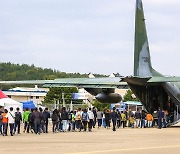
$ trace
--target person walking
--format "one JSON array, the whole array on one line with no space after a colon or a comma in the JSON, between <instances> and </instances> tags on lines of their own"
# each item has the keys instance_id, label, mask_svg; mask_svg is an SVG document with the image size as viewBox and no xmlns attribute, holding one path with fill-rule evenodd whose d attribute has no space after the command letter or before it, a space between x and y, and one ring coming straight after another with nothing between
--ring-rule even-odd
<instances>
[{"instance_id":1,"label":"person walking","mask_svg":"<svg viewBox=\"0 0 180 154\"><path fill-rule=\"evenodd\" d=\"M76 127L80 132L81 130L81 126L82 128L81 124L82 116L81 108L80 107L76 113L75 119L76 121L75 120L76 126Z\"/></svg>"},{"instance_id":2,"label":"person walking","mask_svg":"<svg viewBox=\"0 0 180 154\"><path fill-rule=\"evenodd\" d=\"M23 132L25 133L25 132L29 133L29 123L28 119L30 112L28 108L26 108L24 113L23 116L24 128Z\"/></svg>"},{"instance_id":3,"label":"person walking","mask_svg":"<svg viewBox=\"0 0 180 154\"><path fill-rule=\"evenodd\" d=\"M16 111L17 110L15 113L15 122L14 135L16 132L17 129L17 134L20 134L20 126L22 119L22 115L19 108L17 107Z\"/></svg>"},{"instance_id":4,"label":"person walking","mask_svg":"<svg viewBox=\"0 0 180 154\"><path fill-rule=\"evenodd\" d=\"M129 118L130 123L130 127L133 128L134 128L134 124L136 120L134 116L135 115L131 115L130 120ZM140 128L140 127L139 126L139 128Z\"/></svg>"},{"instance_id":5,"label":"person walking","mask_svg":"<svg viewBox=\"0 0 180 154\"><path fill-rule=\"evenodd\" d=\"M141 116L141 127L143 128L147 127L145 126L146 114L144 110L143 110L142 109Z\"/></svg>"},{"instance_id":6,"label":"person walking","mask_svg":"<svg viewBox=\"0 0 180 154\"><path fill-rule=\"evenodd\" d=\"M98 109L97 116L98 126L98 130L100 128L102 124L102 120L103 114L100 110L101 109Z\"/></svg>"},{"instance_id":7,"label":"person walking","mask_svg":"<svg viewBox=\"0 0 180 154\"><path fill-rule=\"evenodd\" d=\"M94 115L93 124L93 128L95 128L97 119L97 111L95 107L94 106L92 111Z\"/></svg>"},{"instance_id":8,"label":"person walking","mask_svg":"<svg viewBox=\"0 0 180 154\"><path fill-rule=\"evenodd\" d=\"M2 120L3 132L3 136L7 136L8 123L8 119L6 115L7 115L8 111L7 109L4 109L4 113L2 113Z\"/></svg>"},{"instance_id":9,"label":"person walking","mask_svg":"<svg viewBox=\"0 0 180 154\"><path fill-rule=\"evenodd\" d=\"M121 121L123 128L125 128L126 122L127 120L125 112L127 111L124 110L121 114Z\"/></svg>"},{"instance_id":10,"label":"person walking","mask_svg":"<svg viewBox=\"0 0 180 154\"><path fill-rule=\"evenodd\" d=\"M45 118L43 116L43 110L40 106L39 111L40 117L42 117L40 121L40 133L45 133Z\"/></svg>"},{"instance_id":11,"label":"person walking","mask_svg":"<svg viewBox=\"0 0 180 154\"><path fill-rule=\"evenodd\" d=\"M120 128L121 124L121 114L119 110L118 109L116 110L117 114L117 128Z\"/></svg>"},{"instance_id":12,"label":"person walking","mask_svg":"<svg viewBox=\"0 0 180 154\"><path fill-rule=\"evenodd\" d=\"M147 126L148 128L152 127L153 119L153 118L152 114L148 113L147 112L146 118L147 122Z\"/></svg>"},{"instance_id":13,"label":"person walking","mask_svg":"<svg viewBox=\"0 0 180 154\"><path fill-rule=\"evenodd\" d=\"M60 132L63 131L63 126L62 122L61 113L60 109L56 110L55 108L58 118L57 127L58 125L57 130L58 131Z\"/></svg>"},{"instance_id":14,"label":"person walking","mask_svg":"<svg viewBox=\"0 0 180 154\"><path fill-rule=\"evenodd\" d=\"M161 129L162 127L162 123L164 116L163 112L162 112L161 108L159 108L158 115L158 129Z\"/></svg>"},{"instance_id":15,"label":"person walking","mask_svg":"<svg viewBox=\"0 0 180 154\"><path fill-rule=\"evenodd\" d=\"M132 112L131 108L129 108L127 114L126 119L127 117L127 122L126 120L127 124L126 122L128 128L129 126L130 128L130 121L129 120L132 115L134 116L133 112Z\"/></svg>"},{"instance_id":16,"label":"person walking","mask_svg":"<svg viewBox=\"0 0 180 154\"><path fill-rule=\"evenodd\" d=\"M45 129L45 133L48 133L48 119L50 118L50 114L48 110L48 108L45 108L44 112L43 113L44 125Z\"/></svg>"},{"instance_id":17,"label":"person walking","mask_svg":"<svg viewBox=\"0 0 180 154\"><path fill-rule=\"evenodd\" d=\"M111 119L110 114L110 110L108 108L105 112L105 121L107 130L109 127L110 129L110 121Z\"/></svg>"},{"instance_id":18,"label":"person walking","mask_svg":"<svg viewBox=\"0 0 180 154\"><path fill-rule=\"evenodd\" d=\"M105 118L106 110L104 110L103 113L102 120L102 124L104 127L105 129L106 127L106 123Z\"/></svg>"},{"instance_id":19,"label":"person walking","mask_svg":"<svg viewBox=\"0 0 180 154\"><path fill-rule=\"evenodd\" d=\"M36 107L33 113L34 119L34 123L35 133L40 135L41 131L40 130L40 125L42 118L41 114L40 113Z\"/></svg>"},{"instance_id":20,"label":"person walking","mask_svg":"<svg viewBox=\"0 0 180 154\"><path fill-rule=\"evenodd\" d=\"M56 133L58 129L58 122L59 118L58 117L58 113L57 109L55 109L52 114L52 122L53 126L52 129L53 133Z\"/></svg>"},{"instance_id":21,"label":"person walking","mask_svg":"<svg viewBox=\"0 0 180 154\"><path fill-rule=\"evenodd\" d=\"M117 114L116 109L117 108L113 107L113 112L111 112L111 117L113 125L113 131L116 131L116 127L117 119Z\"/></svg>"},{"instance_id":22,"label":"person walking","mask_svg":"<svg viewBox=\"0 0 180 154\"><path fill-rule=\"evenodd\" d=\"M68 117L68 112L67 112L65 107L63 107L62 110L61 115L62 123L63 127L62 125L62 131L65 132L67 131L67 127Z\"/></svg>"},{"instance_id":23,"label":"person walking","mask_svg":"<svg viewBox=\"0 0 180 154\"><path fill-rule=\"evenodd\" d=\"M138 108L137 109L136 113L135 111L135 116L134 116L136 120L136 128L141 128L141 119L142 117L140 112Z\"/></svg>"},{"instance_id":24,"label":"person walking","mask_svg":"<svg viewBox=\"0 0 180 154\"><path fill-rule=\"evenodd\" d=\"M87 112L87 108L86 110L85 108L82 114L82 120L84 131L88 130L87 129L87 125L89 118L89 116Z\"/></svg>"},{"instance_id":25,"label":"person walking","mask_svg":"<svg viewBox=\"0 0 180 154\"><path fill-rule=\"evenodd\" d=\"M34 125L34 116L33 115L34 109L31 109L31 111L28 117L29 128L31 131L31 133L35 132Z\"/></svg>"},{"instance_id":26,"label":"person walking","mask_svg":"<svg viewBox=\"0 0 180 154\"><path fill-rule=\"evenodd\" d=\"M10 111L8 112L6 116L8 119L8 121L10 129L10 135L13 136L14 132L15 116L15 113L13 111L13 107L10 107Z\"/></svg>"},{"instance_id":27,"label":"person walking","mask_svg":"<svg viewBox=\"0 0 180 154\"><path fill-rule=\"evenodd\" d=\"M72 113L74 112L69 110L68 113L68 123L69 127L68 125L68 131L72 131Z\"/></svg>"},{"instance_id":28,"label":"person walking","mask_svg":"<svg viewBox=\"0 0 180 154\"><path fill-rule=\"evenodd\" d=\"M72 128L71 126L73 132L74 131L75 131L76 124L75 123L76 111L72 111L71 115L72 113Z\"/></svg>"},{"instance_id":29,"label":"person walking","mask_svg":"<svg viewBox=\"0 0 180 154\"><path fill-rule=\"evenodd\" d=\"M91 112L91 108L89 108L88 115L89 117L88 128L91 133L92 129L94 117L94 115L92 111Z\"/></svg>"}]
</instances>

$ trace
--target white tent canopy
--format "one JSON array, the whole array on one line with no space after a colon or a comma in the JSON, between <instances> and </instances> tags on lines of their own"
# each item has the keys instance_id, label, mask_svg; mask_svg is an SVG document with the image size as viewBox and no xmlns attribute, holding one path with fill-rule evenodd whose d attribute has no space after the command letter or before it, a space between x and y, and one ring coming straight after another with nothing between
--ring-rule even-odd
<instances>
[{"instance_id":1,"label":"white tent canopy","mask_svg":"<svg viewBox=\"0 0 180 154\"><path fill-rule=\"evenodd\" d=\"M20 103L16 101L9 98L2 98L4 99L0 99L0 106L5 106L5 104L8 104L6 103L11 104L15 104Z\"/></svg>"},{"instance_id":2,"label":"white tent canopy","mask_svg":"<svg viewBox=\"0 0 180 154\"><path fill-rule=\"evenodd\" d=\"M12 107L13 107L13 109L15 112L17 107L19 107L20 110L22 113L23 107L22 103L20 103L8 97L3 93L2 92L1 90L0 93L1 95L2 93L1 97L2 95L4 96L0 98L0 106L3 106L5 108L3 109L8 109L9 112L9 108Z\"/></svg>"}]
</instances>

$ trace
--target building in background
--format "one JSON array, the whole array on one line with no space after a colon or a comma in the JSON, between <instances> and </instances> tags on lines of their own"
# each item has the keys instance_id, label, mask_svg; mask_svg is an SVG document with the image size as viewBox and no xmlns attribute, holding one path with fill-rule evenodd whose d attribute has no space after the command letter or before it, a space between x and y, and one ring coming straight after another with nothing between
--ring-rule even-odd
<instances>
[{"instance_id":1,"label":"building in background","mask_svg":"<svg viewBox=\"0 0 180 154\"><path fill-rule=\"evenodd\" d=\"M3 91L8 97L19 102L24 102L33 101L36 105L38 104L42 104L42 103L44 100L44 98L49 90L48 88L38 88L36 84L34 88L21 87L17 87L12 89L6 90L8 91Z\"/></svg>"}]
</instances>

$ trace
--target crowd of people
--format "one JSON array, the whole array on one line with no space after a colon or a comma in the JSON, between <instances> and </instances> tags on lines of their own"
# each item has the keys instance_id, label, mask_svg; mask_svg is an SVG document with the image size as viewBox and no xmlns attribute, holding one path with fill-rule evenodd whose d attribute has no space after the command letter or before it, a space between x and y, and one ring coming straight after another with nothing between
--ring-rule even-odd
<instances>
[{"instance_id":1,"label":"crowd of people","mask_svg":"<svg viewBox=\"0 0 180 154\"><path fill-rule=\"evenodd\" d=\"M48 126L50 115L50 113L46 107L44 111L40 108L31 109L31 111L30 112L28 108L26 108L23 114L21 113L19 108L16 108L16 112L11 106L8 112L7 108L6 110L5 108L4 111L2 107L0 107L0 134L4 136L7 136L8 134L8 123L9 125L10 131L10 135L13 136L16 132L19 136L20 134L21 125L22 121L24 124L24 128L23 132L32 133L39 134L43 132L44 133L48 133Z\"/></svg>"},{"instance_id":2,"label":"crowd of people","mask_svg":"<svg viewBox=\"0 0 180 154\"><path fill-rule=\"evenodd\" d=\"M121 112L114 107L112 111L109 109L102 111L93 107L94 108L83 109L79 108L73 111L67 110L64 106L61 110L55 109L51 115L47 108L44 109L40 108L30 109L26 108L22 115L19 108L15 108L16 112L12 107L8 110L0 107L0 134L4 136L8 136L8 126L11 137L15 134L20 134L21 130L21 125L22 121L24 125L23 133L36 133L34 134L48 133L48 125L51 120L52 124L52 132L55 133L59 132L76 131L87 131L91 132L93 128L97 125L98 130L102 127L107 129L112 128L113 131L116 131L116 129L122 127L122 128L129 127L134 128L134 127L138 128L153 127L156 123L159 128L165 127L167 122L167 113L163 111L159 108L159 110L153 114L147 113L143 110L139 112L138 108L136 112L132 112L131 109L125 110Z\"/></svg>"}]
</instances>

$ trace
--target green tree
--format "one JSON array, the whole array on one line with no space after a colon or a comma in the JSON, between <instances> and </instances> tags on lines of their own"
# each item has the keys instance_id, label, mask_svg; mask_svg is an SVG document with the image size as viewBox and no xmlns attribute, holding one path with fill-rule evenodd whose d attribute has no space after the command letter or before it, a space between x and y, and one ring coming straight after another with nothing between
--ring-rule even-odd
<instances>
[{"instance_id":1,"label":"green tree","mask_svg":"<svg viewBox=\"0 0 180 154\"><path fill-rule=\"evenodd\" d=\"M61 105L63 102L63 96L62 96L64 93L64 99L66 104L70 104L72 99L72 93L77 93L78 91L78 89L74 87L51 87L49 91L44 99L44 102L42 102L46 104L49 103L54 103L54 99L57 100L61 101L60 102Z\"/></svg>"},{"instance_id":2,"label":"green tree","mask_svg":"<svg viewBox=\"0 0 180 154\"><path fill-rule=\"evenodd\" d=\"M102 103L97 100L93 100L92 103L92 105L98 109L101 109L99 110L103 111L107 109L110 109L110 104L108 103Z\"/></svg>"},{"instance_id":3,"label":"green tree","mask_svg":"<svg viewBox=\"0 0 180 154\"><path fill-rule=\"evenodd\" d=\"M135 96L133 92L129 89L124 96L123 99L124 102L131 101L140 101L135 97L133 96Z\"/></svg>"}]
</instances>

